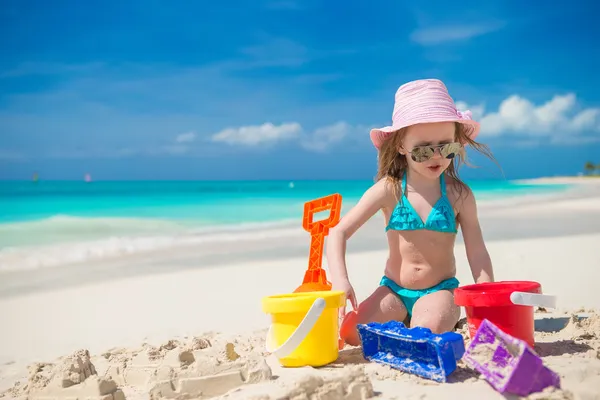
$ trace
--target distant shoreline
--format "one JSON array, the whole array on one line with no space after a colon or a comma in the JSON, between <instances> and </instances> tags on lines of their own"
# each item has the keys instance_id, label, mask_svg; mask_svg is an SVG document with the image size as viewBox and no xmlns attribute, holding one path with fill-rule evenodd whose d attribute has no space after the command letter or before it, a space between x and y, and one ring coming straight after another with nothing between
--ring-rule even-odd
<instances>
[{"instance_id":1,"label":"distant shoreline","mask_svg":"<svg viewBox=\"0 0 600 400\"><path fill-rule=\"evenodd\" d=\"M583 175L581 176L563 176L543 177L528 179L518 179L512 181L516 183L537 184L600 184L600 175Z\"/></svg>"},{"instance_id":2,"label":"distant shoreline","mask_svg":"<svg viewBox=\"0 0 600 400\"><path fill-rule=\"evenodd\" d=\"M98 179L92 182L86 182L80 179L56 179L40 180L35 182L30 179L14 179L0 178L0 184L13 183L80 183L84 184L97 183L107 184L108 183L168 183L172 184L179 183L226 183L230 184L239 183L306 183L317 182L321 183L326 182L373 182L372 178L356 179L263 179L250 179L246 180L224 179L220 180L204 179L161 179L157 180L149 179L135 179L131 180L127 179ZM530 182L559 183L563 182L570 183L578 183L585 180L596 178L600 178L600 174L594 175L584 175L544 176L532 178L525 178L521 179L515 178L512 179L500 177L495 177L466 179L470 182L485 181L506 181L520 183L525 182L532 183Z\"/></svg>"}]
</instances>

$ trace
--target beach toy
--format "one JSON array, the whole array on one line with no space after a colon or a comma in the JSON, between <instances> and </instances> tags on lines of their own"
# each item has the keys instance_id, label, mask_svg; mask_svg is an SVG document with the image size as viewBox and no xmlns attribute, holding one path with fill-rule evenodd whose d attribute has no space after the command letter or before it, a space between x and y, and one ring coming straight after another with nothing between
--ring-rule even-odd
<instances>
[{"instance_id":1,"label":"beach toy","mask_svg":"<svg viewBox=\"0 0 600 400\"><path fill-rule=\"evenodd\" d=\"M439 382L446 382L447 378L457 367L457 361L461 359L465 351L463 336L455 332L446 332L442 334L433 334L430 329L421 327L407 328L402 322L391 321L384 323L358 324L358 329L364 357L368 360L389 366L393 368Z\"/></svg>"},{"instance_id":2,"label":"beach toy","mask_svg":"<svg viewBox=\"0 0 600 400\"><path fill-rule=\"evenodd\" d=\"M324 240L329 233L329 229L335 226L339 221L341 210L342 196L338 193L313 200L305 203L304 207L303 224L303 228L311 234L308 268L304 276L303 282L294 292L319 291L324 291L331 290L332 285L327 279L326 272L322 267L322 260ZM330 210L330 215L326 220L313 221L314 214L320 212Z\"/></svg>"},{"instance_id":3,"label":"beach toy","mask_svg":"<svg viewBox=\"0 0 600 400\"><path fill-rule=\"evenodd\" d=\"M470 338L472 339L483 320L487 319L508 334L524 341L533 347L535 343L534 338L534 306L556 308L556 300L555 296L541 294L541 286L538 282L528 281L499 281L499 282L475 284L460 287L454 290L454 298L455 304L465 307Z\"/></svg>"},{"instance_id":4,"label":"beach toy","mask_svg":"<svg viewBox=\"0 0 600 400\"><path fill-rule=\"evenodd\" d=\"M270 296L262 298L262 307L264 312L270 314L272 320L266 338L266 348L268 352L275 355L283 367L321 366L326 365L336 360L339 354L338 345L338 309L345 304L345 296L343 291L326 291L293 293Z\"/></svg>"},{"instance_id":5,"label":"beach toy","mask_svg":"<svg viewBox=\"0 0 600 400\"><path fill-rule=\"evenodd\" d=\"M482 374L491 386L500 393L508 393L522 396L526 396L532 393L541 391L547 387L553 386L560 389L560 376L556 373L543 365L543 361L526 342L508 335L488 320L484 318L465 353L463 359L465 363Z\"/></svg>"}]
</instances>

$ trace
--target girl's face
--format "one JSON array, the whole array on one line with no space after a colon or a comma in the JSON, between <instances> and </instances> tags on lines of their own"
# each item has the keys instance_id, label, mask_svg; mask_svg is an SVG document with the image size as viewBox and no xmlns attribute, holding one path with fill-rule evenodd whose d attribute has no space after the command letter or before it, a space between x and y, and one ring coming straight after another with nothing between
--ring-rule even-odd
<instances>
[{"instance_id":1,"label":"girl's face","mask_svg":"<svg viewBox=\"0 0 600 400\"><path fill-rule=\"evenodd\" d=\"M441 122L439 123L429 123L413 125L408 128L399 152L405 156L408 163L408 167L422 175L429 178L438 178L446 170L461 147L456 141L455 136L455 124L451 122Z\"/></svg>"}]
</instances>

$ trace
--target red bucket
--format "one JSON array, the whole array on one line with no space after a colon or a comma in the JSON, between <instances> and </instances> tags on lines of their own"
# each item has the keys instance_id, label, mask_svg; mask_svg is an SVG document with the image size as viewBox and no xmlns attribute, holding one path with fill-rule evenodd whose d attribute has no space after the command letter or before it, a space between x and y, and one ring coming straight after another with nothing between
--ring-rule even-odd
<instances>
[{"instance_id":1,"label":"red bucket","mask_svg":"<svg viewBox=\"0 0 600 400\"><path fill-rule=\"evenodd\" d=\"M470 337L473 338L481 322L486 318L506 333L516 338L523 340L533 347L535 343L534 336L534 305L554 307L554 297L541 295L541 283L530 281L501 281L499 282L475 284L460 287L454 290L454 303L465 308Z\"/></svg>"}]
</instances>

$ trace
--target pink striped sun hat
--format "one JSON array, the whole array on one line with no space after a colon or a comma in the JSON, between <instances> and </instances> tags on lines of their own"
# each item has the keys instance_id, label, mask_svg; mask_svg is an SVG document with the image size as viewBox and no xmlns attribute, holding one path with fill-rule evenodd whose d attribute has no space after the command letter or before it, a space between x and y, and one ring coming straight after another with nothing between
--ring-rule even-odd
<instances>
[{"instance_id":1,"label":"pink striped sun hat","mask_svg":"<svg viewBox=\"0 0 600 400\"><path fill-rule=\"evenodd\" d=\"M421 123L446 122L458 122L469 126L473 128L470 133L470 138L473 139L479 134L480 124L472 120L470 111L460 112L456 107L444 83L436 79L426 79L408 82L399 87L395 95L395 103L392 118L392 125L370 130L370 139L378 150L384 141L394 132L402 128Z\"/></svg>"}]
</instances>

